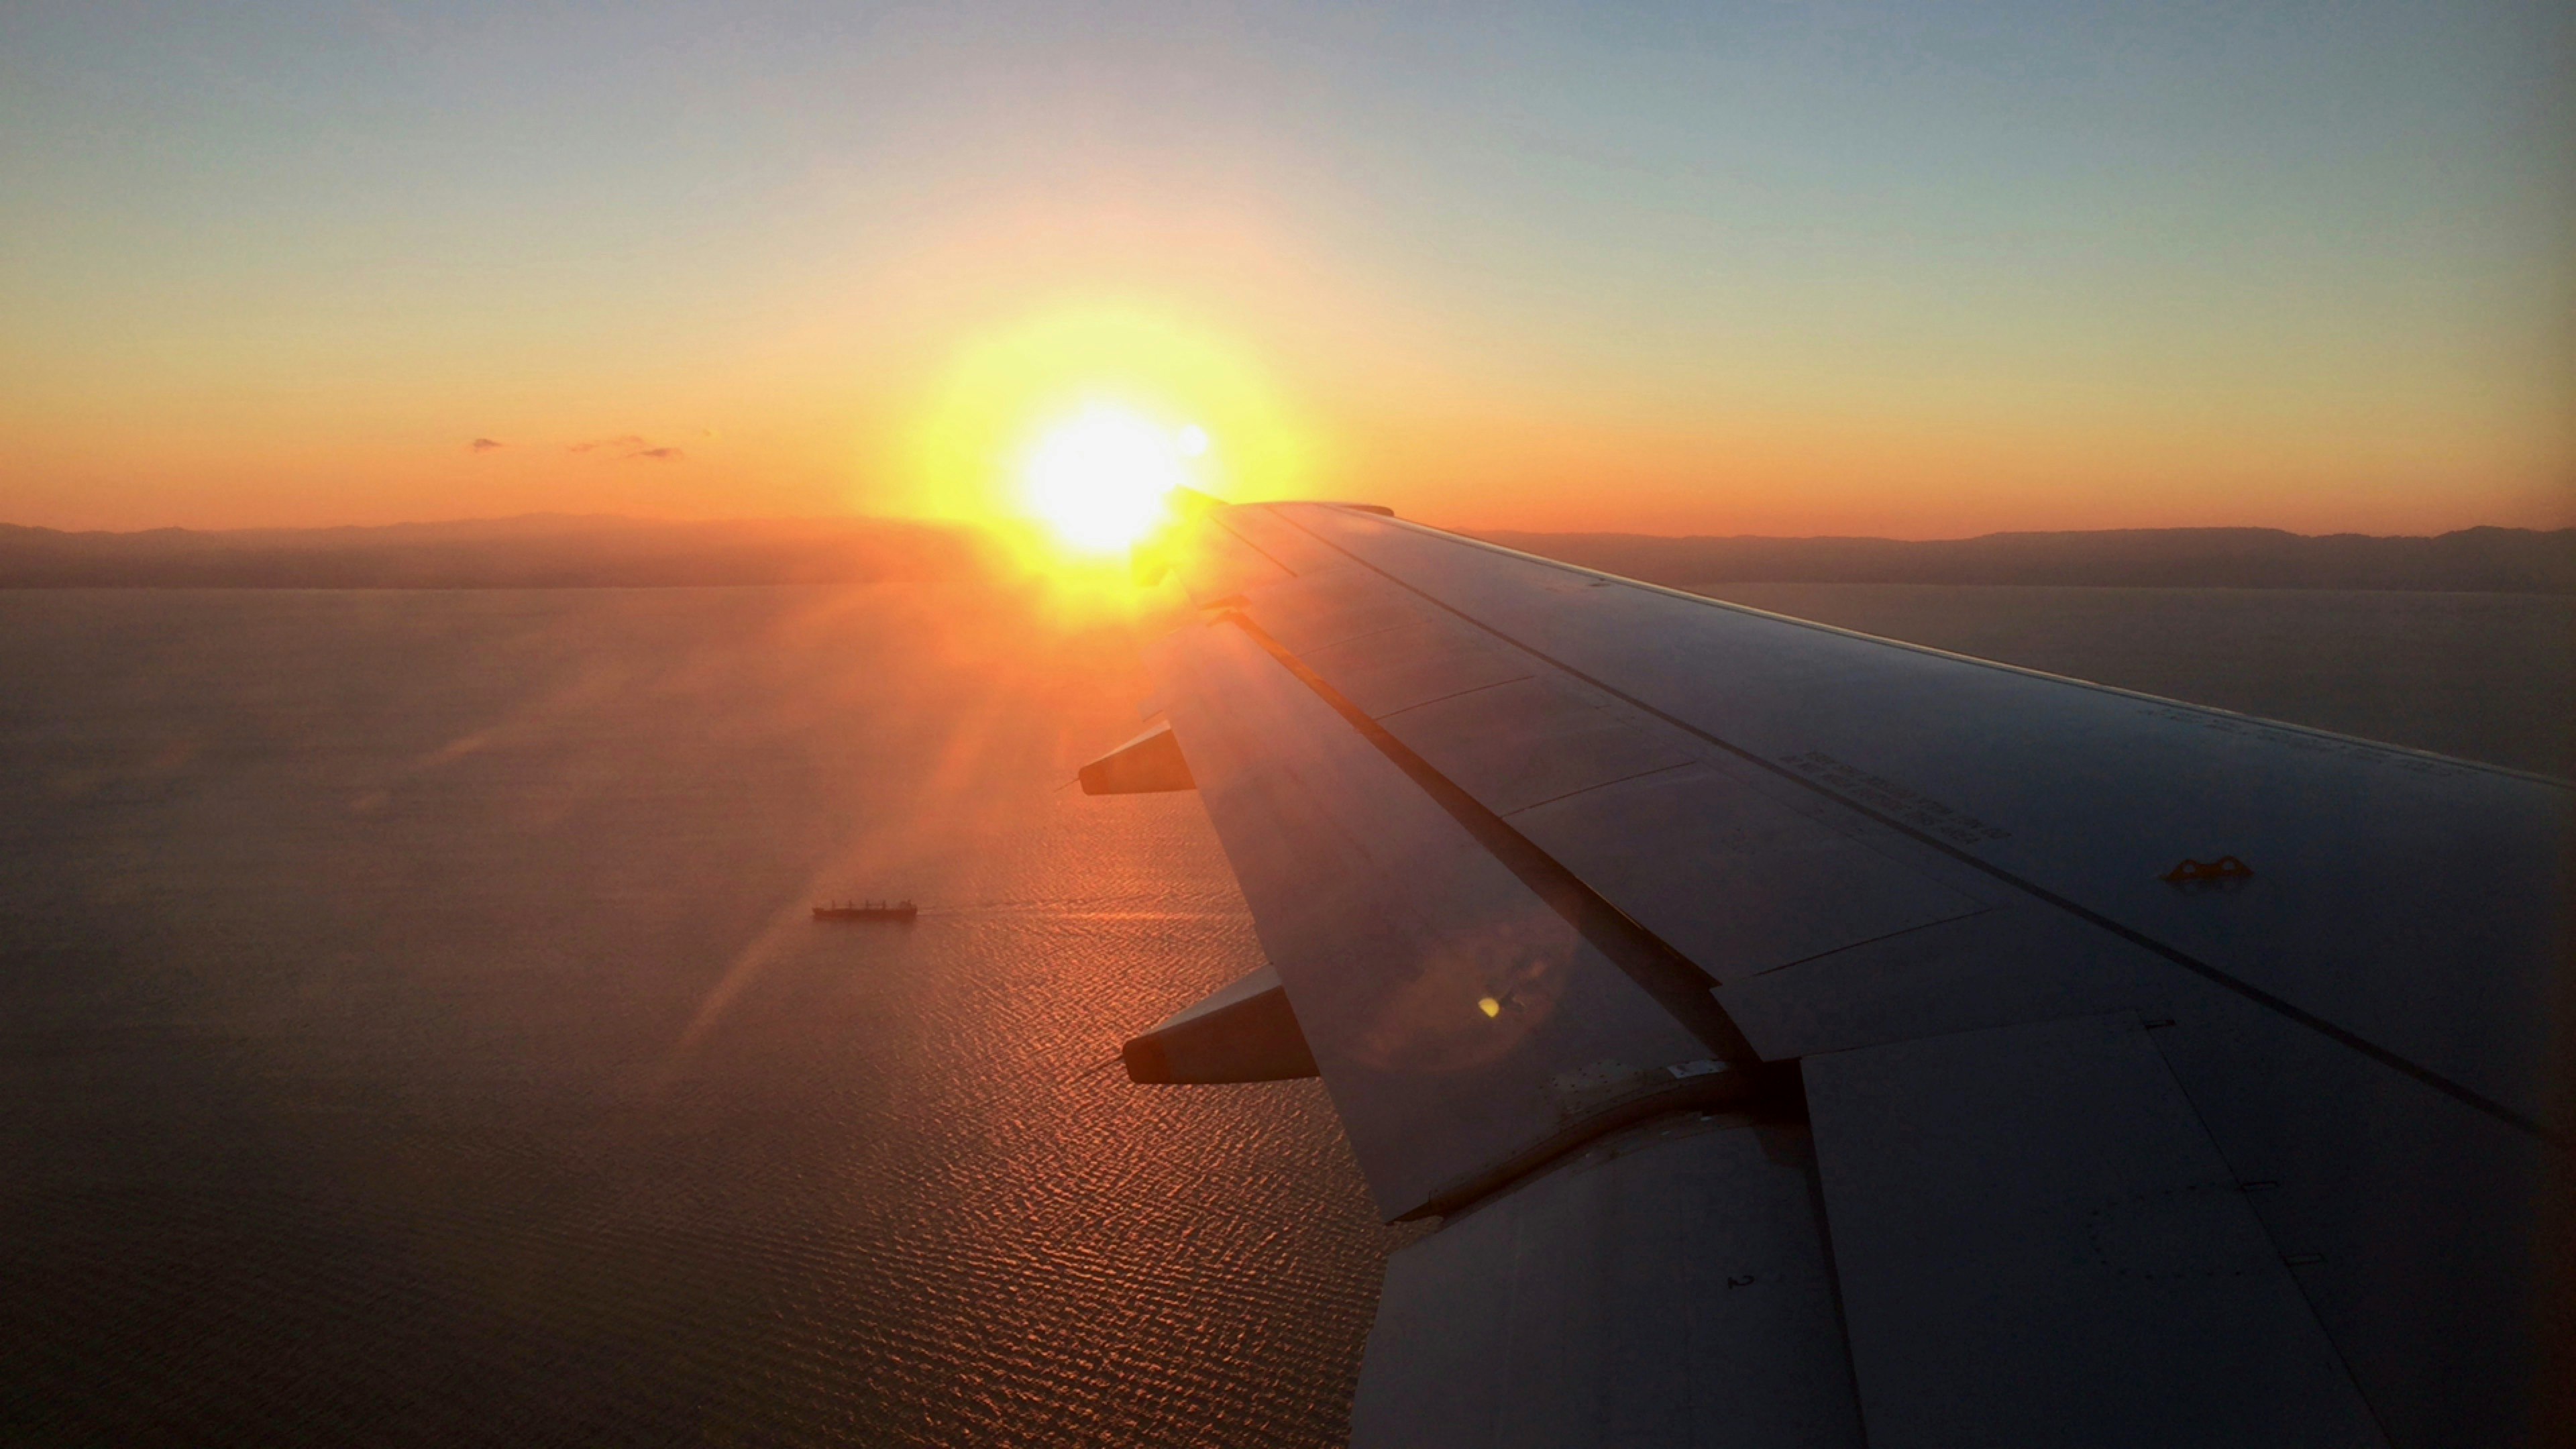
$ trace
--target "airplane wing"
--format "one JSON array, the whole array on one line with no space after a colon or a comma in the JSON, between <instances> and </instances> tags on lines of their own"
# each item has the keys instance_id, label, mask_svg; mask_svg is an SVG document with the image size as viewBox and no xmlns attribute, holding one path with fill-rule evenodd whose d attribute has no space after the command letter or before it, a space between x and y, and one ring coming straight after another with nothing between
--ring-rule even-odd
<instances>
[{"instance_id":1,"label":"airplane wing","mask_svg":"<svg viewBox=\"0 0 2576 1449\"><path fill-rule=\"evenodd\" d=\"M1214 507L1170 551L1195 608L1151 655L1164 725L1085 772L1085 789L1197 789L1250 904L1270 966L1128 1044L1138 1081L1259 1080L1319 1071L1382 1215L1441 1224L1392 1256L1354 1407L1353 1445L2396 1446L2514 1443L2528 1434L2537 1213L2567 1145L2544 1117L2569 788L2562 783L1878 640L1537 559L1348 505Z\"/></svg>"}]
</instances>

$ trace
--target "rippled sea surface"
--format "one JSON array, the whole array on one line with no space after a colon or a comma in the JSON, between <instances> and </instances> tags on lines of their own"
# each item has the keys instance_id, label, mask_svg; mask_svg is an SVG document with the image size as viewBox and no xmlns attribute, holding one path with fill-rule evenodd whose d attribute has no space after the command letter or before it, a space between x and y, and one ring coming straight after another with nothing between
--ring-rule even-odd
<instances>
[{"instance_id":1,"label":"rippled sea surface","mask_svg":"<svg viewBox=\"0 0 2576 1449\"><path fill-rule=\"evenodd\" d=\"M1339 1440L1386 1247L1318 1084L1145 1090L1104 1069L1119 1039L1260 962L1240 899L1194 795L1094 800L1060 787L1076 763L1134 732L1141 684L1124 628L1071 628L967 591L903 588L433 593L157 592L0 595L0 1374L0 1441L46 1443L1314 1445ZM844 894L916 898L915 926L815 924L808 906Z\"/></svg>"}]
</instances>

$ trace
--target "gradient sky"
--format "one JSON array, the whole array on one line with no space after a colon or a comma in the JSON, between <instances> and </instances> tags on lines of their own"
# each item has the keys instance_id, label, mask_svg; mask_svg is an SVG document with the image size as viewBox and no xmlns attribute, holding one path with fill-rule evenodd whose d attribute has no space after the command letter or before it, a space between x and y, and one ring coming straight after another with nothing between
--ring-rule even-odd
<instances>
[{"instance_id":1,"label":"gradient sky","mask_svg":"<svg viewBox=\"0 0 2576 1449\"><path fill-rule=\"evenodd\" d=\"M20 0L0 9L0 521L76 528L341 523L580 510L705 517L978 511L1047 412L1094 393L1209 430L1220 492L1359 497L1460 526L1953 536L1996 529L2227 524L2383 532L2576 523L2576 110L2564 3L1539 6L287 4L153 6Z\"/></svg>"}]
</instances>

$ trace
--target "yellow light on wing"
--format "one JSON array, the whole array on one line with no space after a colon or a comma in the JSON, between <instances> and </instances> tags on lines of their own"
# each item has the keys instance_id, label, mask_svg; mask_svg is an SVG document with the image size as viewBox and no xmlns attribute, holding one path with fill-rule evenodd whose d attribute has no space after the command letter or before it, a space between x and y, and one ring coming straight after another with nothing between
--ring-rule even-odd
<instances>
[{"instance_id":1,"label":"yellow light on wing","mask_svg":"<svg viewBox=\"0 0 2576 1449\"><path fill-rule=\"evenodd\" d=\"M1175 433L1125 408L1095 403L1046 431L1029 451L1022 474L1025 506L1072 549L1097 554L1111 553L1136 543L1166 521L1170 492L1186 481L1184 452L1205 451L1206 435L1194 426Z\"/></svg>"}]
</instances>

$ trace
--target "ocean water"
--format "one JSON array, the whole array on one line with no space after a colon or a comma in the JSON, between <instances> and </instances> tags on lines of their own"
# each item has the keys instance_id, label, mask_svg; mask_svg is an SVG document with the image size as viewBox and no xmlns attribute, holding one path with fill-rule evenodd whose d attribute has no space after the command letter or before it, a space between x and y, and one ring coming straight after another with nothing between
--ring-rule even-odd
<instances>
[{"instance_id":1,"label":"ocean water","mask_svg":"<svg viewBox=\"0 0 2576 1449\"><path fill-rule=\"evenodd\" d=\"M2576 778L2576 598L2529 594L1942 585L1737 583L1700 585L1698 592L1763 609L2078 678L2563 778Z\"/></svg>"},{"instance_id":2,"label":"ocean water","mask_svg":"<svg viewBox=\"0 0 2576 1449\"><path fill-rule=\"evenodd\" d=\"M1097 800L1059 787L1079 761L1134 732L1140 682L1123 628L1069 628L969 591L914 588L432 593L160 592L0 594L0 1261L0 1441L16 1443L1321 1445L1339 1441L1385 1244L1318 1084L1143 1090L1104 1064L1121 1038L1260 962L1238 894L1194 795ZM914 926L815 924L809 904L847 894L916 898Z\"/></svg>"},{"instance_id":3,"label":"ocean water","mask_svg":"<svg viewBox=\"0 0 2576 1449\"><path fill-rule=\"evenodd\" d=\"M1260 962L1241 901L1194 795L1095 800L1062 787L1075 764L1137 730L1133 639L965 588L498 592L0 592L0 1442L41 1444L1316 1445L1338 1443L1391 1232L1376 1223L1319 1085L1137 1089L1109 1061L1119 1039ZM2541 769L2566 725L2565 600L1738 586L1730 598L2151 690ZM911 927L814 924L810 904L847 895L911 896L924 908Z\"/></svg>"}]
</instances>

